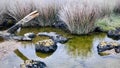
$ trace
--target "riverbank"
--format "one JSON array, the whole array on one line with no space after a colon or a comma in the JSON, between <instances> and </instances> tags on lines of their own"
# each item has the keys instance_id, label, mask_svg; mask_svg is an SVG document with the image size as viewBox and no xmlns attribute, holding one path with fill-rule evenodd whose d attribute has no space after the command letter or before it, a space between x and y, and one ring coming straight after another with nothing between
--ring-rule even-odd
<instances>
[{"instance_id":1,"label":"riverbank","mask_svg":"<svg viewBox=\"0 0 120 68\"><path fill-rule=\"evenodd\" d=\"M8 57L12 51L13 52L16 48L17 50L17 47L21 44L15 41L6 41L1 43L0 44L0 60L4 59L7 55Z\"/></svg>"}]
</instances>

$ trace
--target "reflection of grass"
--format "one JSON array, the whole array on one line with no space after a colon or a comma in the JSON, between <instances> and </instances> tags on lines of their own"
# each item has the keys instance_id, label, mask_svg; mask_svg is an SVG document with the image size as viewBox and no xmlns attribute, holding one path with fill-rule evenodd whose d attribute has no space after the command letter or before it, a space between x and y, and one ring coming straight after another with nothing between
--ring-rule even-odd
<instances>
[{"instance_id":1,"label":"reflection of grass","mask_svg":"<svg viewBox=\"0 0 120 68\"><path fill-rule=\"evenodd\" d=\"M24 56L18 49L14 51L16 54L18 56L22 59L24 60L28 60L29 59L25 56Z\"/></svg>"},{"instance_id":2,"label":"reflection of grass","mask_svg":"<svg viewBox=\"0 0 120 68\"><path fill-rule=\"evenodd\" d=\"M111 53L106 53L102 52L98 54L101 56L105 56L110 54Z\"/></svg>"},{"instance_id":3,"label":"reflection of grass","mask_svg":"<svg viewBox=\"0 0 120 68\"><path fill-rule=\"evenodd\" d=\"M53 53L49 53L45 54L47 53L36 52L36 55L41 58L45 58L51 55Z\"/></svg>"},{"instance_id":4,"label":"reflection of grass","mask_svg":"<svg viewBox=\"0 0 120 68\"><path fill-rule=\"evenodd\" d=\"M102 36L102 38L106 35L104 34L95 33L88 35L80 36L72 35L59 29L57 29L46 27L47 28L43 27L45 28L23 28L19 34L20 35L24 35L22 34L29 32L27 31L32 32L33 32L37 34L39 32L57 32L57 33L62 35L66 37L71 37L73 38L69 40L68 43L65 43L69 45L68 46L69 51L68 52L73 55L76 56L74 55L84 56L82 57L89 56L87 55L91 53L91 51L93 40L94 37L98 37L101 38ZM40 36L40 38L38 35L35 39L34 37L33 43L37 42L44 39L49 38L47 37ZM43 58L51 54L48 54L36 53L39 57L43 57Z\"/></svg>"},{"instance_id":5,"label":"reflection of grass","mask_svg":"<svg viewBox=\"0 0 120 68\"><path fill-rule=\"evenodd\" d=\"M74 36L73 40L72 38L67 44L70 46L68 46L70 54L74 55L75 57L75 55L80 56L84 56L82 57L89 56L91 52L91 48L93 47L92 44L93 46L92 42L93 44L93 38L97 36L100 37L102 37L106 35L104 34L100 34L96 33L92 35L80 36Z\"/></svg>"},{"instance_id":6,"label":"reflection of grass","mask_svg":"<svg viewBox=\"0 0 120 68\"><path fill-rule=\"evenodd\" d=\"M0 42L3 42L4 40L1 36L0 38Z\"/></svg>"},{"instance_id":7,"label":"reflection of grass","mask_svg":"<svg viewBox=\"0 0 120 68\"><path fill-rule=\"evenodd\" d=\"M87 56L88 52L91 52L91 48L92 48L92 39L93 39L93 36L76 36L68 42L68 45L69 45L68 47L69 47L70 53L72 53L73 55ZM77 52L76 51L77 51ZM76 53L77 53L77 54Z\"/></svg>"}]
</instances>

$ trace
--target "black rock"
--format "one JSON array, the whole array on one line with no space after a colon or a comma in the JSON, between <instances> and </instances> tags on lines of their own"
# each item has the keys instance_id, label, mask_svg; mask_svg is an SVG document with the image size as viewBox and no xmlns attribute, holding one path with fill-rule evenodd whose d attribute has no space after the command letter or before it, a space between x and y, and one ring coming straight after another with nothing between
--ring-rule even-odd
<instances>
[{"instance_id":1,"label":"black rock","mask_svg":"<svg viewBox=\"0 0 120 68\"><path fill-rule=\"evenodd\" d=\"M52 27L59 28L59 29L68 30L68 29L67 25L63 22L62 21L58 21L58 22L53 24Z\"/></svg>"},{"instance_id":2,"label":"black rock","mask_svg":"<svg viewBox=\"0 0 120 68\"><path fill-rule=\"evenodd\" d=\"M30 32L23 35L26 37L31 38L35 38L36 36L34 33Z\"/></svg>"},{"instance_id":3,"label":"black rock","mask_svg":"<svg viewBox=\"0 0 120 68\"><path fill-rule=\"evenodd\" d=\"M100 42L97 47L98 53L100 53L108 50L115 49L115 52L118 53L120 52L120 44L117 42L108 42L102 41L104 42Z\"/></svg>"},{"instance_id":4,"label":"black rock","mask_svg":"<svg viewBox=\"0 0 120 68\"><path fill-rule=\"evenodd\" d=\"M15 36L11 37L11 39L21 41L32 41L32 39L28 37L22 36Z\"/></svg>"},{"instance_id":5,"label":"black rock","mask_svg":"<svg viewBox=\"0 0 120 68\"><path fill-rule=\"evenodd\" d=\"M25 63L20 65L21 68L46 68L47 67L45 63L41 61L30 60L26 60Z\"/></svg>"},{"instance_id":6,"label":"black rock","mask_svg":"<svg viewBox=\"0 0 120 68\"><path fill-rule=\"evenodd\" d=\"M37 45L36 43L35 48L36 52L40 52L47 53L53 52L57 49L57 45L56 44L53 40L49 39L47 40L45 40L37 42Z\"/></svg>"},{"instance_id":7,"label":"black rock","mask_svg":"<svg viewBox=\"0 0 120 68\"><path fill-rule=\"evenodd\" d=\"M66 43L69 39L64 37L61 35L57 34L54 32L48 32L50 33L46 32L41 32L36 35L42 36L46 36L53 40L54 42L59 43Z\"/></svg>"},{"instance_id":8,"label":"black rock","mask_svg":"<svg viewBox=\"0 0 120 68\"><path fill-rule=\"evenodd\" d=\"M110 50L114 48L112 45L107 45L107 44L104 46L97 45L99 46L97 46L98 52L103 52L107 50Z\"/></svg>"},{"instance_id":9,"label":"black rock","mask_svg":"<svg viewBox=\"0 0 120 68\"><path fill-rule=\"evenodd\" d=\"M94 32L103 32L103 31L100 27L96 27L94 30Z\"/></svg>"},{"instance_id":10,"label":"black rock","mask_svg":"<svg viewBox=\"0 0 120 68\"><path fill-rule=\"evenodd\" d=\"M112 30L108 31L107 36L113 39L118 40L120 39L120 29L118 28L115 29L117 30Z\"/></svg>"},{"instance_id":11,"label":"black rock","mask_svg":"<svg viewBox=\"0 0 120 68\"><path fill-rule=\"evenodd\" d=\"M54 42L59 43L57 42L62 43L66 43L68 40L68 38L66 38L60 35L55 35L57 36L53 36L49 38L52 39Z\"/></svg>"},{"instance_id":12,"label":"black rock","mask_svg":"<svg viewBox=\"0 0 120 68\"><path fill-rule=\"evenodd\" d=\"M116 47L115 46L115 51L116 53L120 53L120 46Z\"/></svg>"}]
</instances>

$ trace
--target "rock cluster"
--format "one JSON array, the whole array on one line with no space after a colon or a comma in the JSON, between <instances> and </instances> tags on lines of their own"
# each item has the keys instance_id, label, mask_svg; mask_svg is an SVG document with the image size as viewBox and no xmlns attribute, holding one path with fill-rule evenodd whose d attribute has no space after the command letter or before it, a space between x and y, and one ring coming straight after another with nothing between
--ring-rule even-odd
<instances>
[{"instance_id":1,"label":"rock cluster","mask_svg":"<svg viewBox=\"0 0 120 68\"><path fill-rule=\"evenodd\" d=\"M99 43L97 47L98 51L98 53L99 53L109 50L114 49L116 53L120 53L120 43L114 41L110 42L103 41Z\"/></svg>"},{"instance_id":2,"label":"rock cluster","mask_svg":"<svg viewBox=\"0 0 120 68\"><path fill-rule=\"evenodd\" d=\"M36 35L41 36L46 36L53 40L54 42L59 43L57 42L61 43L65 43L70 39L63 37L63 36L58 34L54 32L41 32Z\"/></svg>"},{"instance_id":3,"label":"rock cluster","mask_svg":"<svg viewBox=\"0 0 120 68\"><path fill-rule=\"evenodd\" d=\"M66 43L68 40L68 38L66 38L61 35L57 34L54 32L48 32L50 33L46 32L41 32L36 35L41 36L46 36L50 38L50 39L45 40L37 42L36 46L35 47L36 51L39 52L45 52L43 53L54 52L57 48L57 43Z\"/></svg>"},{"instance_id":4,"label":"rock cluster","mask_svg":"<svg viewBox=\"0 0 120 68\"><path fill-rule=\"evenodd\" d=\"M55 42L51 39L46 39L48 40L43 40L36 43L35 50L38 52L48 53L49 52L54 52L57 48L57 46Z\"/></svg>"},{"instance_id":5,"label":"rock cluster","mask_svg":"<svg viewBox=\"0 0 120 68\"><path fill-rule=\"evenodd\" d=\"M20 41L32 41L32 40L36 35L34 33L30 32L29 33L25 33L24 36L19 36L13 35L12 37L12 35L8 38Z\"/></svg>"}]
</instances>

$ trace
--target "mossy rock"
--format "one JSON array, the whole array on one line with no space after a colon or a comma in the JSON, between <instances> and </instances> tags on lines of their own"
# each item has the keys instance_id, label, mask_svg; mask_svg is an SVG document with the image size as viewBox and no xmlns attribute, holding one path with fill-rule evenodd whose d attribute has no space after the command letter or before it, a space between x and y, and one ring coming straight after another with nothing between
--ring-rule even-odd
<instances>
[{"instance_id":1,"label":"mossy rock","mask_svg":"<svg viewBox=\"0 0 120 68\"><path fill-rule=\"evenodd\" d=\"M45 39L47 40L43 40L36 43L35 49L37 52L41 52L45 53L54 52L57 48L57 46L55 42L51 39Z\"/></svg>"},{"instance_id":2,"label":"mossy rock","mask_svg":"<svg viewBox=\"0 0 120 68\"><path fill-rule=\"evenodd\" d=\"M116 53L120 53L120 43L119 43L115 41L108 42L104 41L103 41L99 43L97 47L98 51L99 54L108 50L108 51L114 49L114 50Z\"/></svg>"}]
</instances>

